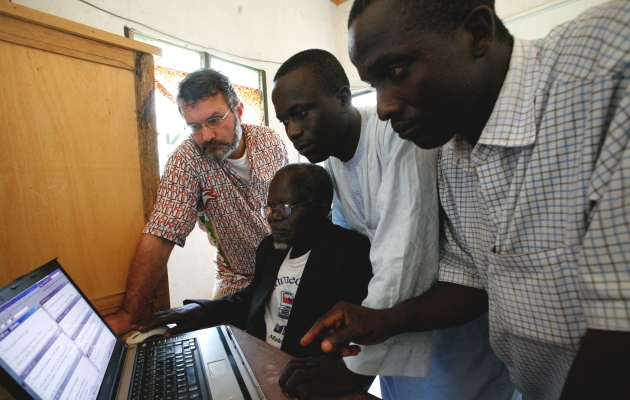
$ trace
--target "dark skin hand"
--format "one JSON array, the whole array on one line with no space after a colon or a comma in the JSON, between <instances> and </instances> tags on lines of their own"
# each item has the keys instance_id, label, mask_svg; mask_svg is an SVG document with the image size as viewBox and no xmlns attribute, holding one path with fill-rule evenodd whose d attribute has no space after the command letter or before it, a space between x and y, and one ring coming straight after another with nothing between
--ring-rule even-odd
<instances>
[{"instance_id":1,"label":"dark skin hand","mask_svg":"<svg viewBox=\"0 0 630 400\"><path fill-rule=\"evenodd\" d=\"M477 318L487 311L488 307L487 293L483 290L445 282L438 282L430 289L420 296L406 300L391 308L378 310L343 302L338 303L315 323L302 339L300 343L304 346L309 344L321 336L326 338L322 341L321 348L325 352L339 351L342 356L356 355L360 350L358 346L350 346L349 342L367 345L380 343L397 334L450 328L464 324Z\"/></svg>"},{"instance_id":2,"label":"dark skin hand","mask_svg":"<svg viewBox=\"0 0 630 400\"><path fill-rule=\"evenodd\" d=\"M170 324L176 324L178 325L166 331L163 335L166 337L196 330L201 328L205 314L203 307L198 304L193 303L182 306L173 308L169 310L158 312L132 326L132 329L142 332L158 327Z\"/></svg>"},{"instance_id":3,"label":"dark skin hand","mask_svg":"<svg viewBox=\"0 0 630 400\"><path fill-rule=\"evenodd\" d=\"M630 386L628 382L630 377L630 332L608 331L589 329L582 339L581 344L566 381L560 400L577 399L630 399Z\"/></svg>"},{"instance_id":4,"label":"dark skin hand","mask_svg":"<svg viewBox=\"0 0 630 400\"><path fill-rule=\"evenodd\" d=\"M308 399L315 395L335 395L352 392L367 387L375 377L356 374L348 369L342 359L335 356L327 355L318 357L300 358L294 358L285 365L279 379L279 383L285 393L291 398Z\"/></svg>"}]
</instances>

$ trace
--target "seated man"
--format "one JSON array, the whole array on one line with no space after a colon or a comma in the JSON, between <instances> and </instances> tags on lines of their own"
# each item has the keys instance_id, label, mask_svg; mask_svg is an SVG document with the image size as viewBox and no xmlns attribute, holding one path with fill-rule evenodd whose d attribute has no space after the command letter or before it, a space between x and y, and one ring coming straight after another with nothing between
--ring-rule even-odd
<instances>
[{"instance_id":1,"label":"seated man","mask_svg":"<svg viewBox=\"0 0 630 400\"><path fill-rule=\"evenodd\" d=\"M332 203L333 187L331 179L325 169L313 164L290 164L278 170L270 184L267 205L264 210L273 233L264 239L257 248L254 280L247 288L216 300L186 300L184 306L157 313L133 327L141 332L154 327L174 323L178 325L167 331L166 336L224 323L232 324L296 357L323 356L319 342L303 348L299 342L316 320L340 300L360 304L367 294L368 283L372 277L372 269L369 257L370 244L368 239L359 234L332 224L327 217ZM351 373L340 359L330 358L327 368L339 368L347 390L369 384L373 378Z\"/></svg>"}]
</instances>

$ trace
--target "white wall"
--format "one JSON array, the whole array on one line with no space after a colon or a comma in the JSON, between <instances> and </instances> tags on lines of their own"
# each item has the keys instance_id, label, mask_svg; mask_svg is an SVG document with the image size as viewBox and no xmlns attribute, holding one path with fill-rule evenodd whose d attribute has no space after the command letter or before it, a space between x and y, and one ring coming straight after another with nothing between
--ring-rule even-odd
<instances>
[{"instance_id":1,"label":"white wall","mask_svg":"<svg viewBox=\"0 0 630 400\"><path fill-rule=\"evenodd\" d=\"M584 11L594 6L607 2L609 0L559 0L549 2L543 5L503 19L506 26L512 34L516 37L527 39L535 39L543 37L548 34L552 28L576 17ZM498 9L497 13L501 16Z\"/></svg>"}]
</instances>

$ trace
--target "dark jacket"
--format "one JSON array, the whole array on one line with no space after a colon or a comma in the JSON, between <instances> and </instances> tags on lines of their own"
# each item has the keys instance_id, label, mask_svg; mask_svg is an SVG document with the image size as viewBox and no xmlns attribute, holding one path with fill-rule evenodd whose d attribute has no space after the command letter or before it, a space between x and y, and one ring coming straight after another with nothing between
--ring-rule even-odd
<instances>
[{"instance_id":1,"label":"dark jacket","mask_svg":"<svg viewBox=\"0 0 630 400\"><path fill-rule=\"evenodd\" d=\"M313 245L302 275L301 281L293 302L291 313L287 324L281 349L296 357L309 357L323 354L319 342L304 347L299 344L300 340L316 321L339 301L343 300L358 304L367 296L367 287L372 275L372 269L369 257L370 244L367 238L357 233L332 224L328 222ZM262 340L266 339L266 328L264 317L266 303L270 297L281 265L289 250L275 250L273 246L273 236L267 236L258 246L256 258L255 276L251 284L245 289L217 300L186 300L184 304L195 302L205 307L209 326L221 323L229 323L245 330L250 334Z\"/></svg>"}]
</instances>

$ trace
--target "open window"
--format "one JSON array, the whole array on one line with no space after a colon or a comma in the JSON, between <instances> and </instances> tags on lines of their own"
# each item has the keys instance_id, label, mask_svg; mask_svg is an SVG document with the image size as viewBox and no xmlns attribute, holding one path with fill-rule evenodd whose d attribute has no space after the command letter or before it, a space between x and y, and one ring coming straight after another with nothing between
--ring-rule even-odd
<instances>
[{"instance_id":1,"label":"open window","mask_svg":"<svg viewBox=\"0 0 630 400\"><path fill-rule=\"evenodd\" d=\"M358 91L352 94L352 102L353 106L358 107L369 107L377 105L376 91L370 88L370 89Z\"/></svg>"},{"instance_id":2,"label":"open window","mask_svg":"<svg viewBox=\"0 0 630 400\"><path fill-rule=\"evenodd\" d=\"M178 110L176 100L178 84L187 74L200 68L209 67L220 71L229 77L244 105L243 123L268 126L268 118L266 96L265 71L217 57L208 53L199 51L171 43L128 28L125 31L126 36L138 41L153 45L162 49L162 56L154 61L155 67L156 108L160 173L162 175L167 158L188 135L185 123Z\"/></svg>"}]
</instances>

